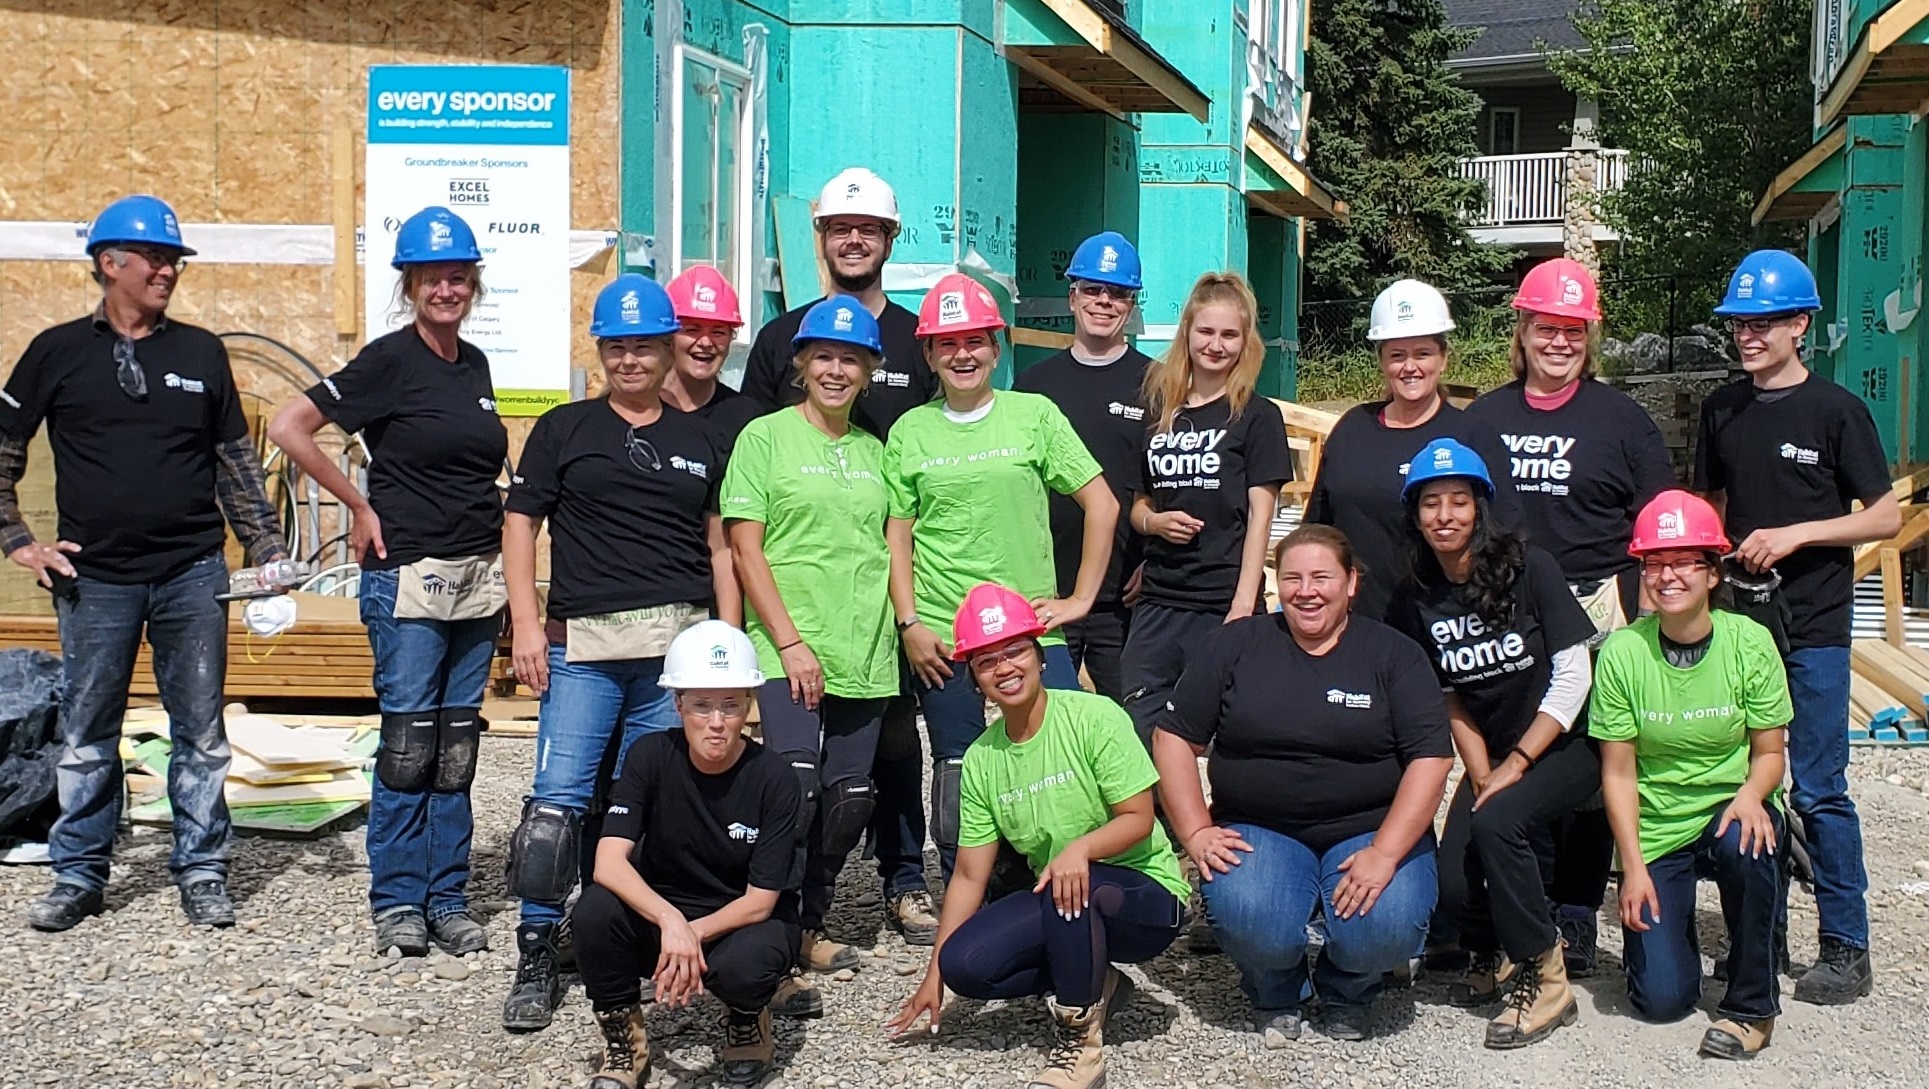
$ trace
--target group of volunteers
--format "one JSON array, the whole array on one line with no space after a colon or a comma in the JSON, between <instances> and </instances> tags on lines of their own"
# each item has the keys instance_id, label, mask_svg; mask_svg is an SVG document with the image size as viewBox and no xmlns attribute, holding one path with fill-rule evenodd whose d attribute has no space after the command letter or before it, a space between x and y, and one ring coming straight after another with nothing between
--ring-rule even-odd
<instances>
[{"instance_id":1,"label":"group of volunteers","mask_svg":"<svg viewBox=\"0 0 1929 1089\"><path fill-rule=\"evenodd\" d=\"M1299 527L1269 548L1274 512L1294 470L1280 407L1257 392L1264 353L1253 291L1231 272L1199 277L1158 360L1126 341L1143 282L1138 252L1114 231L1085 240L1066 269L1074 342L997 389L1005 323L990 292L962 273L939 278L915 314L886 299L881 280L901 223L893 191L870 170L850 168L823 188L814 223L832 293L761 327L739 391L718 380L745 309L715 269L616 277L596 299L590 326L607 391L542 415L511 470L486 358L460 331L484 291L482 249L459 215L430 207L400 225L393 257L404 324L274 414L267 436L349 509L381 717L367 840L375 947L411 956L488 948L466 898L483 693L505 609L516 676L541 697L534 774L508 848L507 884L522 903L506 1029L547 1027L573 960L604 1042L595 1089L635 1089L651 1061L645 1007L721 1001L724 1080L752 1084L773 1062L772 1018L823 1015L814 976L864 963L826 930L840 869L868 836L891 928L932 956L890 1030L937 1032L947 990L976 999L1046 997L1054 1042L1034 1087L1091 1089L1105 1082L1104 1027L1135 987L1119 966L1154 960L1185 930L1195 895L1272 1048L1316 1024L1329 1038L1362 1040L1387 977L1423 957L1454 972L1453 1005L1491 1011L1486 1046L1518 1049L1573 1023L1617 854L1626 986L1642 1018L1684 1019L1702 992L1694 885L1715 880L1726 920L1725 991L1700 1052L1742 1059L1770 1043L1785 972L1790 808L1812 855L1821 942L1796 998L1848 1003L1872 989L1860 826L1846 786L1851 547L1899 530L1884 454L1866 407L1805 367L1800 348L1820 302L1807 267L1785 252L1749 254L1720 304L1747 376L1707 399L1697 436L1693 494L1679 488L1657 428L1637 404L1594 376L1603 321L1590 272L1565 258L1535 266L1515 296L1514 381L1458 409L1440 391L1454 323L1438 290L1402 279L1373 302L1370 331L1387 390L1334 425ZM52 889L29 908L33 928L62 931L101 911L120 804L119 720L144 630L171 725L174 876L190 923L231 926L221 692L226 656L224 517L256 565L286 556L221 341L165 315L189 250L164 203L130 196L96 217L86 245L104 296L93 314L37 336L0 392L0 543L53 590L67 667ZM36 540L15 500L29 441L45 421L58 471L59 537ZM364 483L347 478L316 441L328 424L361 436L372 455ZM922 855L928 832L940 859L943 910L935 910ZM1463 769L1437 841L1434 825L1456 758ZM537 534L548 530L549 578L538 581ZM1730 607L1724 581L1754 589Z\"/></svg>"}]
</instances>

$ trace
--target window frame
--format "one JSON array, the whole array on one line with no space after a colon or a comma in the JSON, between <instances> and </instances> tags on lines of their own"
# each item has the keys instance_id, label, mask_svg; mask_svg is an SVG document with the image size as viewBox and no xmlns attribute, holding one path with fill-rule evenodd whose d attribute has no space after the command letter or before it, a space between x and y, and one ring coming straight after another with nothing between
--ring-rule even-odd
<instances>
[{"instance_id":1,"label":"window frame","mask_svg":"<svg viewBox=\"0 0 1929 1089\"><path fill-rule=\"evenodd\" d=\"M684 42L674 44L670 111L671 199L668 248L671 277L685 269L684 234L686 139L684 128L685 93L687 65L693 62L714 70L720 82L728 82L738 90L742 106L736 128L736 177L733 238L730 247L732 274L728 277L744 309L751 309L757 294L752 247L756 163L755 140L754 78L750 68ZM711 147L711 189L708 195L713 208L719 203L721 182L714 142ZM748 346L755 326L754 315L746 314L746 322L736 330L735 342Z\"/></svg>"}]
</instances>

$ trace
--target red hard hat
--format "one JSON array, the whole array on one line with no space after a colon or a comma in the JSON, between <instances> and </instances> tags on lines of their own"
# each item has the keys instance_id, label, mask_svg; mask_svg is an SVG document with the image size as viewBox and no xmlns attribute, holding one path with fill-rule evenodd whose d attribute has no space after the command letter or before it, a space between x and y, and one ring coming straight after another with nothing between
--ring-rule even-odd
<instances>
[{"instance_id":1,"label":"red hard hat","mask_svg":"<svg viewBox=\"0 0 1929 1089\"><path fill-rule=\"evenodd\" d=\"M1590 321L1601 320L1596 283L1592 275L1585 266L1569 258L1555 258L1536 265L1525 277L1512 303L1513 308L1523 311Z\"/></svg>"},{"instance_id":2,"label":"red hard hat","mask_svg":"<svg viewBox=\"0 0 1929 1089\"><path fill-rule=\"evenodd\" d=\"M942 277L926 295L921 305L915 336L925 338L950 333L997 330L1006 327L997 303L983 286L964 273L951 273Z\"/></svg>"},{"instance_id":3,"label":"red hard hat","mask_svg":"<svg viewBox=\"0 0 1929 1089\"><path fill-rule=\"evenodd\" d=\"M1660 493L1640 510L1634 521L1629 553L1637 557L1650 552L1670 550L1693 550L1729 553L1733 547L1724 532L1720 517L1707 501L1684 490L1672 489Z\"/></svg>"},{"instance_id":4,"label":"red hard hat","mask_svg":"<svg viewBox=\"0 0 1929 1089\"><path fill-rule=\"evenodd\" d=\"M976 651L1017 638L1040 636L1047 630L1027 600L1013 590L991 583L980 583L967 594L954 620L953 633L953 659L964 662Z\"/></svg>"},{"instance_id":5,"label":"red hard hat","mask_svg":"<svg viewBox=\"0 0 1929 1089\"><path fill-rule=\"evenodd\" d=\"M737 326L743 325L738 297L724 276L715 268L703 264L688 268L665 285L676 316L683 320L713 322Z\"/></svg>"}]
</instances>

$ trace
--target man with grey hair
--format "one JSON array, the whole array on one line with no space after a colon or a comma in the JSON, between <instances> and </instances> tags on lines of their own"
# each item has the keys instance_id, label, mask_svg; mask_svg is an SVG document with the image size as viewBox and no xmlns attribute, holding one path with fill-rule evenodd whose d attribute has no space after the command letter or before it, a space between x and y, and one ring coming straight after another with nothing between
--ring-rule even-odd
<instances>
[{"instance_id":1,"label":"man with grey hair","mask_svg":"<svg viewBox=\"0 0 1929 1089\"><path fill-rule=\"evenodd\" d=\"M285 558L286 550L223 345L213 334L165 316L189 250L171 208L152 196L129 196L107 206L87 231L87 253L104 297L91 315L44 330L31 342L0 392L0 548L53 593L67 678L60 715L62 750L56 775L60 812L49 837L55 883L28 911L28 924L42 931L64 931L102 910L122 798L120 727L144 629L173 744L167 776L175 842L169 865L190 925L223 927L236 919L226 886L231 821L222 790L231 755L221 715L227 644L227 608L215 598L228 588L223 518L232 526L252 565ZM43 422L48 426L56 473L57 538L37 541L19 510L15 487L26 470L28 444Z\"/></svg>"}]
</instances>

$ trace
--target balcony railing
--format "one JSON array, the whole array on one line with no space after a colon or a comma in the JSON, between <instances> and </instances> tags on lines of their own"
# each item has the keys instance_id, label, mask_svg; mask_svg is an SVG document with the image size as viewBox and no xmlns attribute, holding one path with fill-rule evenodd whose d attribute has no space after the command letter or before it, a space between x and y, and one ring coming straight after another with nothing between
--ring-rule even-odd
<instances>
[{"instance_id":1,"label":"balcony railing","mask_svg":"<svg viewBox=\"0 0 1929 1089\"><path fill-rule=\"evenodd\" d=\"M1568 205L1567 180L1570 157L1580 153L1556 152L1478 157L1461 160L1462 175L1485 182L1488 195L1484 211L1475 225L1488 227L1539 224L1558 224L1564 220ZM1594 153L1598 158L1595 187L1602 193L1620 188L1625 180L1628 161L1627 151L1602 149Z\"/></svg>"}]
</instances>

